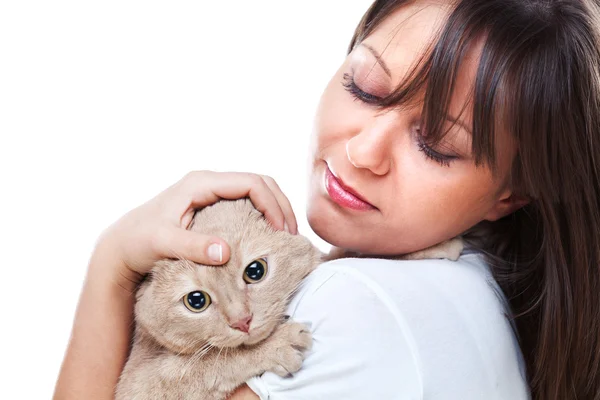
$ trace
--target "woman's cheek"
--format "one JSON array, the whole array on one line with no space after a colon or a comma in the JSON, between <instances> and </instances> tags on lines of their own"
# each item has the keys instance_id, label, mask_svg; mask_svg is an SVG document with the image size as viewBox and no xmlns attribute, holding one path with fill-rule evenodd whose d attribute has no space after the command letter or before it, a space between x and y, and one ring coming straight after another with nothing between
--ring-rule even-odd
<instances>
[{"instance_id":1,"label":"woman's cheek","mask_svg":"<svg viewBox=\"0 0 600 400\"><path fill-rule=\"evenodd\" d=\"M428 160L410 139L406 144L410 148L403 151L402 160L398 160L398 172L399 181L397 185L397 190L400 198L402 198L408 212L420 216L421 222L433 226L438 225L448 218L462 212L463 208L469 208L469 193L472 189L470 183L461 181L452 170L452 165L448 167L439 165L436 161Z\"/></svg>"},{"instance_id":2,"label":"woman's cheek","mask_svg":"<svg viewBox=\"0 0 600 400\"><path fill-rule=\"evenodd\" d=\"M334 93L324 98L320 108L316 126L319 135L324 144L329 144L340 139L348 139L360 133L363 123L361 117L360 110L356 110L356 106L351 99L345 98L347 93Z\"/></svg>"}]
</instances>

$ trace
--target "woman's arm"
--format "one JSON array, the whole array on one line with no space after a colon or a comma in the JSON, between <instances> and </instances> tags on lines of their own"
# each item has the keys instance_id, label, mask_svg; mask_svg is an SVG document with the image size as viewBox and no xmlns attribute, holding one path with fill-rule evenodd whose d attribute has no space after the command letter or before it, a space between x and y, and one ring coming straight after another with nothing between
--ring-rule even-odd
<instances>
[{"instance_id":1,"label":"woman's arm","mask_svg":"<svg viewBox=\"0 0 600 400\"><path fill-rule=\"evenodd\" d=\"M129 348L133 316L132 312L134 299L133 292L135 286L127 279L112 282L106 277L102 277L103 271L119 268L117 260L111 260L110 253L97 252L90 263L89 270L75 318L77 322L74 326L67 353L64 360L56 388L54 399L83 399L90 393L94 393L97 398L108 399L114 397L114 389L125 363ZM257 400L260 398L244 383L228 400Z\"/></svg>"},{"instance_id":2,"label":"woman's arm","mask_svg":"<svg viewBox=\"0 0 600 400\"><path fill-rule=\"evenodd\" d=\"M249 197L255 207L264 214L273 227L297 234L297 224L289 202L272 178L253 174L243 173L201 171L188 174L181 180L141 206L129 212L103 233L91 258L75 318L70 341L55 389L54 400L81 399L112 399L117 382L127 357L133 325L134 292L141 278L150 271L156 261L167 258L182 258L206 265L219 265L228 261L230 252L227 243L220 238L186 230L193 218L194 211L223 199L236 199Z\"/></svg>"},{"instance_id":3,"label":"woman's arm","mask_svg":"<svg viewBox=\"0 0 600 400\"><path fill-rule=\"evenodd\" d=\"M229 400L259 400L259 397L245 384L244 384L237 389L228 399Z\"/></svg>"},{"instance_id":4,"label":"woman's arm","mask_svg":"<svg viewBox=\"0 0 600 400\"><path fill-rule=\"evenodd\" d=\"M100 245L92 257L76 314L71 337L56 387L54 400L90 398L90 394L99 399L110 399L114 397L114 389L127 357L131 334L133 305L135 284L133 280L115 278L114 272L124 268L121 263L107 248Z\"/></svg>"}]
</instances>

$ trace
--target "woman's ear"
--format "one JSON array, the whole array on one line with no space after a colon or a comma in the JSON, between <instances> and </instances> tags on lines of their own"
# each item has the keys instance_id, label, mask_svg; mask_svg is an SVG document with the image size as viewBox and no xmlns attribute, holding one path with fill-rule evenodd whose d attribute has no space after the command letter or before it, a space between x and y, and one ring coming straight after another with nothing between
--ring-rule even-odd
<instances>
[{"instance_id":1,"label":"woman's ear","mask_svg":"<svg viewBox=\"0 0 600 400\"><path fill-rule=\"evenodd\" d=\"M495 221L509 215L514 212L530 203L531 199L527 196L515 194L509 191L506 192L488 212L485 216L483 220Z\"/></svg>"}]
</instances>

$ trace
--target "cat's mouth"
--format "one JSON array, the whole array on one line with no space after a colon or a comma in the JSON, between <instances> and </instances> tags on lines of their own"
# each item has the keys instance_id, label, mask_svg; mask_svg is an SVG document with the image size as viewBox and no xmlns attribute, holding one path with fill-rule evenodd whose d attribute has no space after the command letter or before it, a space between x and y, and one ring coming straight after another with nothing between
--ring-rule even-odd
<instances>
[{"instance_id":1,"label":"cat's mouth","mask_svg":"<svg viewBox=\"0 0 600 400\"><path fill-rule=\"evenodd\" d=\"M247 332L232 328L226 340L211 341L217 347L236 347L244 345L251 346L256 344L268 338L280 323L282 323L290 317L286 315L280 316L274 314L277 316L267 315L263 315L262 317L254 318L251 324L249 324Z\"/></svg>"},{"instance_id":2,"label":"cat's mouth","mask_svg":"<svg viewBox=\"0 0 600 400\"><path fill-rule=\"evenodd\" d=\"M238 347L244 345L253 345L258 343L262 341L268 337L273 329L268 327L266 323L264 323L259 326L251 327L248 332L242 332L238 330L234 330L235 333L232 333L226 341L213 341L213 345L217 347L228 347L233 348Z\"/></svg>"},{"instance_id":3,"label":"cat's mouth","mask_svg":"<svg viewBox=\"0 0 600 400\"><path fill-rule=\"evenodd\" d=\"M258 343L262 341L268 337L272 332L275 326L268 326L271 325L267 323L263 323L254 327L250 330L244 343L244 344L249 345L253 345Z\"/></svg>"}]
</instances>

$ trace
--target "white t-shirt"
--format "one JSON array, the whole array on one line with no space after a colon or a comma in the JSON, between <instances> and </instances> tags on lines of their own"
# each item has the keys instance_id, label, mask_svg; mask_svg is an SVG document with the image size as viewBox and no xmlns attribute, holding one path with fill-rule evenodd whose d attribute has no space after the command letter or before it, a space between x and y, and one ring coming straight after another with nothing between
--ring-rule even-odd
<instances>
[{"instance_id":1,"label":"white t-shirt","mask_svg":"<svg viewBox=\"0 0 600 400\"><path fill-rule=\"evenodd\" d=\"M457 262L446 260L419 260L405 261L365 258L346 258L324 263L308 277L288 308L292 319L310 325L313 336L313 347L307 354L301 370L285 379L268 372L247 382L250 388L263 400L321 399L366 400L384 399L469 400L530 399L522 356L510 323L505 314L509 314L505 299L482 257L475 253L462 254Z\"/></svg>"}]
</instances>

